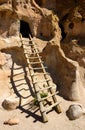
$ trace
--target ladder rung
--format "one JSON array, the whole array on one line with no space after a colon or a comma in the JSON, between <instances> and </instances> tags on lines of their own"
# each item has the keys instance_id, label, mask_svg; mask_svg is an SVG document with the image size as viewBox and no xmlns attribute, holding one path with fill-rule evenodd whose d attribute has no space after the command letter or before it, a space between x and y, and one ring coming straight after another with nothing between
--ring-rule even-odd
<instances>
[{"instance_id":1,"label":"ladder rung","mask_svg":"<svg viewBox=\"0 0 85 130\"><path fill-rule=\"evenodd\" d=\"M26 54L25 55L26 59L40 59L37 57L32 57ZM42 58L41 56L40 58Z\"/></svg>"},{"instance_id":2,"label":"ladder rung","mask_svg":"<svg viewBox=\"0 0 85 130\"><path fill-rule=\"evenodd\" d=\"M28 59L40 59L37 57L29 57L28 55ZM41 55L40 58L42 58Z\"/></svg>"},{"instance_id":3,"label":"ladder rung","mask_svg":"<svg viewBox=\"0 0 85 130\"><path fill-rule=\"evenodd\" d=\"M31 54L29 55L35 54L39 54L40 52L28 53L30 52L24 52L24 54Z\"/></svg>"},{"instance_id":4,"label":"ladder rung","mask_svg":"<svg viewBox=\"0 0 85 130\"><path fill-rule=\"evenodd\" d=\"M46 108L45 108L43 112L47 112L51 110L52 110L52 108L60 104L62 102L57 102L52 105Z\"/></svg>"},{"instance_id":5,"label":"ladder rung","mask_svg":"<svg viewBox=\"0 0 85 130\"><path fill-rule=\"evenodd\" d=\"M25 44L25 43L22 45L31 46L36 46L36 43L35 45L33 44Z\"/></svg>"},{"instance_id":6,"label":"ladder rung","mask_svg":"<svg viewBox=\"0 0 85 130\"><path fill-rule=\"evenodd\" d=\"M34 74L30 75L32 76L43 75L41 74L46 75L50 75L50 73L36 73L38 74Z\"/></svg>"},{"instance_id":7,"label":"ladder rung","mask_svg":"<svg viewBox=\"0 0 85 130\"><path fill-rule=\"evenodd\" d=\"M31 53L30 53L26 50L24 50L24 54L28 54L31 55Z\"/></svg>"},{"instance_id":8,"label":"ladder rung","mask_svg":"<svg viewBox=\"0 0 85 130\"><path fill-rule=\"evenodd\" d=\"M27 41L22 39L21 41L24 42L22 41L27 42L32 41L34 40L29 40Z\"/></svg>"},{"instance_id":9,"label":"ladder rung","mask_svg":"<svg viewBox=\"0 0 85 130\"><path fill-rule=\"evenodd\" d=\"M31 62L28 64L38 64L45 63L43 61L41 62Z\"/></svg>"},{"instance_id":10,"label":"ladder rung","mask_svg":"<svg viewBox=\"0 0 85 130\"><path fill-rule=\"evenodd\" d=\"M28 66L30 63L29 59L28 58L27 60Z\"/></svg>"},{"instance_id":11,"label":"ladder rung","mask_svg":"<svg viewBox=\"0 0 85 130\"><path fill-rule=\"evenodd\" d=\"M32 46L33 45L23 45L23 49L24 47L25 51L28 51L29 48L26 48ZM38 48L34 46L35 47L31 48L38 51L39 54L39 52ZM26 46L27 46L28 47L26 47Z\"/></svg>"},{"instance_id":12,"label":"ladder rung","mask_svg":"<svg viewBox=\"0 0 85 130\"><path fill-rule=\"evenodd\" d=\"M40 98L42 99L38 101L40 102L49 98L59 93L58 91L46 97L42 98Z\"/></svg>"},{"instance_id":13,"label":"ladder rung","mask_svg":"<svg viewBox=\"0 0 85 130\"><path fill-rule=\"evenodd\" d=\"M46 79L48 80L39 81L33 82L33 84L46 82L49 81L53 81L50 79Z\"/></svg>"},{"instance_id":14,"label":"ladder rung","mask_svg":"<svg viewBox=\"0 0 85 130\"><path fill-rule=\"evenodd\" d=\"M30 56L27 54L25 54L26 59L30 59L28 57Z\"/></svg>"},{"instance_id":15,"label":"ladder rung","mask_svg":"<svg viewBox=\"0 0 85 130\"><path fill-rule=\"evenodd\" d=\"M52 86L54 87L50 86L48 87L46 87L38 90L37 92L39 92L45 90L52 88L53 89L57 87Z\"/></svg>"},{"instance_id":16,"label":"ladder rung","mask_svg":"<svg viewBox=\"0 0 85 130\"><path fill-rule=\"evenodd\" d=\"M30 68L28 69L38 70L42 70L44 68L49 68L47 67L42 67L38 68Z\"/></svg>"}]
</instances>

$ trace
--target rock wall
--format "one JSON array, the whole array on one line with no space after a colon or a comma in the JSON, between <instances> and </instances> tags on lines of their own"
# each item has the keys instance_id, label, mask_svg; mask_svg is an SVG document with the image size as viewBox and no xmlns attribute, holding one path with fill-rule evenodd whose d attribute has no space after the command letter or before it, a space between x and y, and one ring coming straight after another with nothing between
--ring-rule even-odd
<instances>
[{"instance_id":1,"label":"rock wall","mask_svg":"<svg viewBox=\"0 0 85 130\"><path fill-rule=\"evenodd\" d=\"M71 0L69 1L66 0L61 2L58 0L52 0L54 1L48 0L42 0L40 1L36 0L34 3L34 0L30 1L23 0L21 1L17 0L13 1L14 0L7 0L9 1L2 0L0 3L1 4L0 9L1 10L0 19L2 21L0 24L0 35L3 36L11 36L15 35L19 36L20 30L20 20L23 20L29 24L30 29L33 36L43 38L47 38L51 39L53 37L52 35L53 33L51 21L52 20L51 16L52 12L47 10L47 9L54 10L60 19L60 20L59 24L62 25L61 30L65 33L66 36L64 40L75 39L76 37L79 41L82 37L83 42L84 40L84 38L85 32L83 28L85 27L85 15L84 11L85 7L83 6L85 1L83 0L82 2L78 1L74 0L76 1ZM63 30L62 30L62 26L63 28ZM62 36L63 38L63 33ZM9 33L8 31L9 29Z\"/></svg>"},{"instance_id":2,"label":"rock wall","mask_svg":"<svg viewBox=\"0 0 85 130\"><path fill-rule=\"evenodd\" d=\"M60 94L61 95L65 98L71 100L78 100L83 97L84 97L84 87L82 81L83 77L81 77L81 72L82 72L77 62L74 61L69 59L66 57L65 56L63 52L59 46L57 45L56 41L51 41L53 42L48 43L46 47L44 49L44 58L47 64L47 65L53 74L53 78L56 83L57 83Z\"/></svg>"},{"instance_id":3,"label":"rock wall","mask_svg":"<svg viewBox=\"0 0 85 130\"><path fill-rule=\"evenodd\" d=\"M21 25L21 21L23 21L27 23L29 27L28 33L32 32L31 33L32 36L41 39L44 45L44 40L45 42L46 47L41 49L42 51L43 49L42 54L47 65L50 69L50 71L54 73L56 75L53 78L57 84L59 89L60 94L64 97L71 100L78 100L83 97L85 82L84 83L85 75L85 71L84 67L85 59L84 51L83 52L81 56L81 52L76 51L75 46L76 44L79 48L78 44L80 45L85 43L85 29L84 31L85 25L85 11L84 13L85 8L84 3L85 5L85 0L79 1L81 0L66 0L62 1L58 0L40 0L42 1L36 0L11 0L5 1L7 0L1 0L0 3L0 42L1 58L3 52L6 53L10 53L10 47L15 50L15 45L19 47L17 40L19 43L19 36ZM11 58L16 60L15 54L13 50L12 51L12 56ZM0 67L3 68L4 60L3 62L4 58L2 59L0 63ZM19 58L20 54L18 54L18 58L20 59L20 62L23 62L23 59ZM75 44L76 43L71 43L72 40L79 41ZM85 50L85 47L81 49ZM81 58L82 56L82 60L78 60ZM17 49L16 49L17 52L19 50ZM3 51L4 49L5 47L5 51Z\"/></svg>"},{"instance_id":4,"label":"rock wall","mask_svg":"<svg viewBox=\"0 0 85 130\"><path fill-rule=\"evenodd\" d=\"M17 16L12 12L11 11L3 10L5 11L1 11L0 14L0 22L1 20L0 25L0 35L3 37L11 36L15 36L18 35L19 27Z\"/></svg>"},{"instance_id":5,"label":"rock wall","mask_svg":"<svg viewBox=\"0 0 85 130\"><path fill-rule=\"evenodd\" d=\"M19 36L20 30L20 20L22 20L28 23L28 25L29 25L32 36L43 38L52 38L53 36L53 31L51 22L52 18L52 12L47 10L46 9L42 10L34 4L35 5L31 5L34 3L25 3L27 2L23 0L20 4L19 1L13 1L13 4L9 4L4 1L2 2L7 4L3 4L4 5L0 6L1 10L0 20L2 21L0 24L0 34L2 37L15 36L15 35ZM15 6L16 4L16 8ZM43 15L42 13L43 11Z\"/></svg>"}]
</instances>

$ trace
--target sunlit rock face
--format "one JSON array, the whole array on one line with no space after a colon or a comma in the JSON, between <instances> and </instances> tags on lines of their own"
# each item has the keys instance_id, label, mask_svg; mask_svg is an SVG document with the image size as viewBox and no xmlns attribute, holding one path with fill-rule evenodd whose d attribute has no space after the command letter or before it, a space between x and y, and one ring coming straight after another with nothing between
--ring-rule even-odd
<instances>
[{"instance_id":1,"label":"sunlit rock face","mask_svg":"<svg viewBox=\"0 0 85 130\"><path fill-rule=\"evenodd\" d=\"M52 72L52 77L55 82L58 86L59 92L64 98L71 100L78 100L83 97L84 97L85 75L85 28L85 0L79 1L81 0L66 0L62 1L58 0L19 0L1 0L0 3L0 57L0 71L6 74L6 78L8 74L10 74L12 66L11 62L16 60L16 65L18 65L26 67L27 64L25 58L24 60L24 56L22 48L18 48L20 47L20 39L19 37L21 33L23 38L29 38L29 34L40 42L38 44L38 48L42 50L41 52L44 60L46 64L50 69L51 74ZM8 69L7 73L6 73L6 69ZM41 41L43 46L41 46Z\"/></svg>"},{"instance_id":2,"label":"sunlit rock face","mask_svg":"<svg viewBox=\"0 0 85 130\"><path fill-rule=\"evenodd\" d=\"M53 36L53 27L51 22L52 20L52 12L47 10L48 9L44 9L44 10L39 7L34 1L34 3L29 1L28 2L24 0L22 2L16 1L10 1L8 2L4 1L0 3L4 3L0 5L0 19L2 22L0 24L0 35L3 37L15 36L19 36L19 33L23 33L20 31L23 30L24 26L28 29L26 32L24 28L24 34L25 32L29 34L29 32L30 32L32 36L41 37L39 38L43 38L47 39L45 38L51 39ZM22 22L23 20L23 24L22 26ZM27 27L26 25L27 23Z\"/></svg>"}]
</instances>

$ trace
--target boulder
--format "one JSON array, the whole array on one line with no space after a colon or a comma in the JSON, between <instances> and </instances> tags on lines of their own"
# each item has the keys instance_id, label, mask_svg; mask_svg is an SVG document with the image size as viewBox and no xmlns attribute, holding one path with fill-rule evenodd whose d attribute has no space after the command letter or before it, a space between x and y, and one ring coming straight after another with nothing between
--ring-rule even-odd
<instances>
[{"instance_id":1,"label":"boulder","mask_svg":"<svg viewBox=\"0 0 85 130\"><path fill-rule=\"evenodd\" d=\"M4 121L4 124L8 125L6 124L11 125L16 125L20 123L18 122L20 122L18 118L14 118L10 119L6 121Z\"/></svg>"},{"instance_id":2,"label":"boulder","mask_svg":"<svg viewBox=\"0 0 85 130\"><path fill-rule=\"evenodd\" d=\"M6 98L8 99L5 99L2 103L3 108L7 110L12 110L16 109L19 105L19 99L10 98Z\"/></svg>"},{"instance_id":3,"label":"boulder","mask_svg":"<svg viewBox=\"0 0 85 130\"><path fill-rule=\"evenodd\" d=\"M0 0L0 4L3 4L8 2L10 0Z\"/></svg>"},{"instance_id":4,"label":"boulder","mask_svg":"<svg viewBox=\"0 0 85 130\"><path fill-rule=\"evenodd\" d=\"M70 120L74 120L80 118L83 114L83 110L81 105L75 104L74 105L70 105L69 109L67 111L67 115Z\"/></svg>"},{"instance_id":5,"label":"boulder","mask_svg":"<svg viewBox=\"0 0 85 130\"><path fill-rule=\"evenodd\" d=\"M79 65L76 61L71 60L71 59L66 57L60 45L60 34L58 33L61 33L57 31L57 33L54 40L52 40L49 42L48 43L44 49L43 48L43 53L42 53L44 60L51 71L52 72L55 83L57 83L60 95L69 100L71 100L75 101L80 99L84 97L85 93L84 95L84 88L81 75L82 73L82 71ZM54 76L55 74L55 78Z\"/></svg>"},{"instance_id":6,"label":"boulder","mask_svg":"<svg viewBox=\"0 0 85 130\"><path fill-rule=\"evenodd\" d=\"M6 59L4 55L4 53L3 55L0 51L0 67L1 67L6 63Z\"/></svg>"}]
</instances>

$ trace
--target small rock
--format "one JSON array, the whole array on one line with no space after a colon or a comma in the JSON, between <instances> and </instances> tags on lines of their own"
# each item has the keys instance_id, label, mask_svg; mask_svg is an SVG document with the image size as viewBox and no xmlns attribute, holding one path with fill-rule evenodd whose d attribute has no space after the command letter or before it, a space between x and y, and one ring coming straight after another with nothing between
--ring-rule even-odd
<instances>
[{"instance_id":1,"label":"small rock","mask_svg":"<svg viewBox=\"0 0 85 130\"><path fill-rule=\"evenodd\" d=\"M67 115L70 120L74 120L78 118L82 115L83 115L83 110L81 105L73 104L75 105L70 105L69 109L67 111Z\"/></svg>"},{"instance_id":2,"label":"small rock","mask_svg":"<svg viewBox=\"0 0 85 130\"><path fill-rule=\"evenodd\" d=\"M15 125L19 124L20 120L19 122L19 119L15 118L11 119L10 119L4 122L5 126L6 124L11 125Z\"/></svg>"},{"instance_id":3,"label":"small rock","mask_svg":"<svg viewBox=\"0 0 85 130\"><path fill-rule=\"evenodd\" d=\"M3 55L0 51L0 66L2 66L6 63L6 59L4 55L4 53Z\"/></svg>"},{"instance_id":4,"label":"small rock","mask_svg":"<svg viewBox=\"0 0 85 130\"><path fill-rule=\"evenodd\" d=\"M8 110L12 110L16 109L19 105L19 99L12 98L9 98L5 99L2 103L3 108Z\"/></svg>"}]
</instances>

